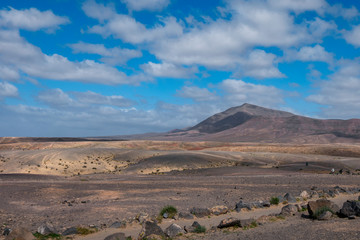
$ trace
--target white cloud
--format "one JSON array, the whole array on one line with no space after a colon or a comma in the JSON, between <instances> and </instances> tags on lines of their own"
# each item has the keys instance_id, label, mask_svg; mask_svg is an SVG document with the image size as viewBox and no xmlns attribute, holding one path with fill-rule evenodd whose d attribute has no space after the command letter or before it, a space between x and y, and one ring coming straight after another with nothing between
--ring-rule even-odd
<instances>
[{"instance_id":1,"label":"white cloud","mask_svg":"<svg viewBox=\"0 0 360 240\"><path fill-rule=\"evenodd\" d=\"M25 73L31 77L37 77L45 79L69 81L78 81L87 83L114 84L136 84L143 79L138 80L132 77L126 76L123 72L119 72L116 68L90 60L86 60L79 62L73 62L68 60L67 58L57 54L49 55L44 54L41 50L20 37L19 32L14 30L0 30L0 63L1 63L19 70Z\"/></svg>"},{"instance_id":2,"label":"white cloud","mask_svg":"<svg viewBox=\"0 0 360 240\"><path fill-rule=\"evenodd\" d=\"M301 1L297 0L269 0L270 6L276 8L290 10L295 12L298 13L306 11L318 11L327 6L327 5L326 1L322 0L303 0Z\"/></svg>"},{"instance_id":3,"label":"white cloud","mask_svg":"<svg viewBox=\"0 0 360 240\"><path fill-rule=\"evenodd\" d=\"M204 88L200 88L196 86L184 86L182 89L177 91L177 96L194 100L195 102L210 101L217 100L218 98L215 93L209 91L208 89Z\"/></svg>"},{"instance_id":4,"label":"white cloud","mask_svg":"<svg viewBox=\"0 0 360 240\"><path fill-rule=\"evenodd\" d=\"M344 35L345 40L350 44L351 44L356 47L360 47L360 25L356 25L358 26L354 26L351 31L345 31L343 37Z\"/></svg>"},{"instance_id":5,"label":"white cloud","mask_svg":"<svg viewBox=\"0 0 360 240\"><path fill-rule=\"evenodd\" d=\"M170 2L170 0L121 0L122 2L126 4L128 9L130 10L139 11L143 10L156 11L161 10L168 6Z\"/></svg>"},{"instance_id":6,"label":"white cloud","mask_svg":"<svg viewBox=\"0 0 360 240\"><path fill-rule=\"evenodd\" d=\"M89 33L95 33L103 35L105 38L111 35L124 41L125 42L136 44L147 42L157 41L159 39L165 39L182 35L182 26L178 23L174 17L168 17L161 20L161 24L158 24L151 28L148 28L144 25L133 18L127 15L120 14L116 14L113 18L109 19L105 24L101 25L96 25L89 29Z\"/></svg>"},{"instance_id":7,"label":"white cloud","mask_svg":"<svg viewBox=\"0 0 360 240\"><path fill-rule=\"evenodd\" d=\"M123 98L125 97L118 95L106 96L90 91L86 91L88 92L73 92L73 94L76 98L79 103L86 104L87 104L108 105L120 107L128 107L132 106L136 103L135 102L129 99Z\"/></svg>"},{"instance_id":8,"label":"white cloud","mask_svg":"<svg viewBox=\"0 0 360 240\"><path fill-rule=\"evenodd\" d=\"M6 82L0 82L0 101L2 98L9 97L17 97L18 95L18 89L13 85Z\"/></svg>"},{"instance_id":9,"label":"white cloud","mask_svg":"<svg viewBox=\"0 0 360 240\"><path fill-rule=\"evenodd\" d=\"M73 50L74 53L83 53L96 54L101 56L103 57L99 60L101 61L108 64L113 65L122 64L126 63L130 59L142 57L142 55L141 51L137 50L129 49L124 49L116 47L112 48L107 48L102 44L93 44L81 42L78 43L69 45Z\"/></svg>"},{"instance_id":10,"label":"white cloud","mask_svg":"<svg viewBox=\"0 0 360 240\"><path fill-rule=\"evenodd\" d=\"M351 19L355 18L359 16L359 12L356 7L353 6L349 8L345 8L340 4L335 4L331 6L329 5L327 6L326 11L327 13L332 15L336 17L338 17L340 16L346 19Z\"/></svg>"},{"instance_id":11,"label":"white cloud","mask_svg":"<svg viewBox=\"0 0 360 240\"><path fill-rule=\"evenodd\" d=\"M42 29L47 29L51 30L55 29L60 25L67 24L71 21L66 17L57 16L50 10L44 11L42 12L35 8L32 8L23 10L19 10L12 8L7 9L9 10L0 10L0 26L4 26L10 28L15 28L28 30L32 31L36 31Z\"/></svg>"},{"instance_id":12,"label":"white cloud","mask_svg":"<svg viewBox=\"0 0 360 240\"><path fill-rule=\"evenodd\" d=\"M146 73L152 76L157 77L161 77L180 78L188 78L193 76L198 70L194 67L188 68L180 66L170 63L158 63L148 62L148 63L141 65L141 67L144 71Z\"/></svg>"},{"instance_id":13,"label":"white cloud","mask_svg":"<svg viewBox=\"0 0 360 240\"><path fill-rule=\"evenodd\" d=\"M87 16L98 20L101 22L102 22L105 20L112 18L116 13L114 6L111 4L106 5L106 6L103 4L99 4L94 0L87 0L89 1L85 1L82 6L82 10L84 11Z\"/></svg>"},{"instance_id":14,"label":"white cloud","mask_svg":"<svg viewBox=\"0 0 360 240\"><path fill-rule=\"evenodd\" d=\"M5 80L14 81L19 79L20 77L20 76L19 72L15 69L11 67L9 67L5 65L0 65L0 80Z\"/></svg>"},{"instance_id":15,"label":"white cloud","mask_svg":"<svg viewBox=\"0 0 360 240\"><path fill-rule=\"evenodd\" d=\"M317 93L311 95L306 99L308 100L325 106L322 113L326 117L337 117L350 118L354 117L359 118L360 116L359 112L360 106L360 95L356 89L360 89L360 59L354 60L341 60L339 63L338 70L325 81L320 81L317 83L318 89Z\"/></svg>"},{"instance_id":16,"label":"white cloud","mask_svg":"<svg viewBox=\"0 0 360 240\"><path fill-rule=\"evenodd\" d=\"M241 80L231 79L227 79L220 83L218 86L226 92L224 99L228 102L229 106L237 106L242 104L246 102L262 106L269 107L273 107L278 105L283 102L283 94L281 90L276 88L272 86L268 86L257 84L247 83Z\"/></svg>"},{"instance_id":17,"label":"white cloud","mask_svg":"<svg viewBox=\"0 0 360 240\"><path fill-rule=\"evenodd\" d=\"M107 96L96 93L91 91L83 92L65 92L58 88L56 89L51 89L43 91L38 94L37 99L38 100L48 105L57 109L66 109L69 111L74 108L83 110L92 108L95 109L104 109L104 107L129 107L134 106L135 102L122 96L118 95Z\"/></svg>"},{"instance_id":18,"label":"white cloud","mask_svg":"<svg viewBox=\"0 0 360 240\"><path fill-rule=\"evenodd\" d=\"M304 62L311 61L317 61L331 63L333 62L333 54L326 51L323 46L316 44L318 45L312 46L314 47L309 46L305 46L299 49L299 51L293 50L287 50L286 55L285 59L289 61L299 60Z\"/></svg>"},{"instance_id":19,"label":"white cloud","mask_svg":"<svg viewBox=\"0 0 360 240\"><path fill-rule=\"evenodd\" d=\"M40 101L45 103L49 105L57 108L62 107L74 106L75 102L69 95L65 93L60 89L51 89L39 93L38 97L37 97Z\"/></svg>"},{"instance_id":20,"label":"white cloud","mask_svg":"<svg viewBox=\"0 0 360 240\"><path fill-rule=\"evenodd\" d=\"M158 39L158 41L154 42L150 49L157 57L163 61L186 65L197 64L217 68L229 68L234 69L243 58L249 50L255 46L274 47L284 48L301 45L302 43L317 41L311 35L306 24L295 24L294 19L287 11L271 8L267 2L261 1L232 1L227 10L232 13L232 18L228 20L221 19L211 20L203 24L199 24L189 29L186 29L180 37L166 39Z\"/></svg>"},{"instance_id":21,"label":"white cloud","mask_svg":"<svg viewBox=\"0 0 360 240\"><path fill-rule=\"evenodd\" d=\"M250 53L248 57L243 60L242 61L241 65L242 71L240 74L241 75L253 77L258 79L273 78L282 78L286 77L285 75L280 72L275 64L276 55L268 53L262 50L256 49Z\"/></svg>"}]
</instances>

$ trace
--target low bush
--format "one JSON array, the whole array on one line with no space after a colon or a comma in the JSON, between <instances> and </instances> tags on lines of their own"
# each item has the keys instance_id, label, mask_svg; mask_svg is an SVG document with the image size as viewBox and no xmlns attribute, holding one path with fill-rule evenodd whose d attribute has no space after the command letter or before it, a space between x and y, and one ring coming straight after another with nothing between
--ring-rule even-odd
<instances>
[{"instance_id":1,"label":"low bush","mask_svg":"<svg viewBox=\"0 0 360 240\"><path fill-rule=\"evenodd\" d=\"M272 197L270 200L270 204L273 205L278 205L279 203L280 202L278 197Z\"/></svg>"}]
</instances>

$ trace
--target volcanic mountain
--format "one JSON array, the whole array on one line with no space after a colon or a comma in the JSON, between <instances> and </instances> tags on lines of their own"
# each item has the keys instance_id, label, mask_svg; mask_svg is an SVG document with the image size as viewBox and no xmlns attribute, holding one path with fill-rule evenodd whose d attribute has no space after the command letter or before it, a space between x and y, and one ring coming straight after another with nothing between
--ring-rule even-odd
<instances>
[{"instance_id":1,"label":"volcanic mountain","mask_svg":"<svg viewBox=\"0 0 360 240\"><path fill-rule=\"evenodd\" d=\"M223 112L214 115L194 126L183 130L175 130L164 134L138 135L130 138L135 139L167 140L190 141L216 141L239 142L263 142L296 143L351 143L360 142L360 119L340 120L331 119L327 120L323 120L305 117L282 111L274 110L246 103L240 106L231 108Z\"/></svg>"}]
</instances>

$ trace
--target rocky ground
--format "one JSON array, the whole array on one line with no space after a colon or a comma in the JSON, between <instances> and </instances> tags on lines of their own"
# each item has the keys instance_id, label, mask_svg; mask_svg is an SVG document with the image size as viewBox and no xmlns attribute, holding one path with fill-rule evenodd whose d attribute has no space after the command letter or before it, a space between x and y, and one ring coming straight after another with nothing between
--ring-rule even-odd
<instances>
[{"instance_id":1,"label":"rocky ground","mask_svg":"<svg viewBox=\"0 0 360 240\"><path fill-rule=\"evenodd\" d=\"M60 174L44 175L17 173L16 172L0 174L0 213L1 233L8 228L14 229L23 227L34 233L44 224L50 224L59 234L70 228L82 228L91 231L99 230L102 235L91 234L84 237L77 235L69 235L76 239L104 239L109 233L122 232L137 238L141 229L141 220L155 220L162 208L167 205L175 206L179 212L188 214L192 208L209 209L215 206L224 206L231 212L217 217L211 214L199 218L184 220L165 220L160 227L164 230L175 221L182 227L191 225L195 220L208 228L205 234L184 234L175 238L194 239L303 239L307 236L311 239L359 239L359 217L352 220L334 217L327 221L316 221L302 217L300 213L284 218L268 219L264 224L245 230L241 227L221 229L216 228L220 221L229 217L242 218L279 213L284 205L260 207L259 203L267 203L273 197L283 197L286 192L298 198L304 190L311 194L317 193L312 199L346 196L341 201L357 198L356 191L360 186L360 178L356 167L359 162L356 151L347 146L342 146L338 149L328 146L332 151L324 153L325 147L303 146L261 146L255 151L255 145L248 145L248 152L239 151L228 146L219 146L213 143L209 144L199 143L192 146L202 150L189 150L190 144L168 143L163 144L152 143L146 146L146 151L160 152L162 156L168 155L177 157L182 150L186 156L184 170L155 172L148 174L135 171L85 173L77 174ZM43 151L58 149L57 155L66 149L71 149L65 154L71 161L71 151L87 154L92 145L94 154L100 149L101 154L105 154L105 146L98 143L77 143L74 149L69 142L59 146L41 143L42 145L27 145L27 150L11 149L3 146L0 152L5 162L2 167L14 160L14 156L20 156L20 151L24 153L22 160L36 163L44 161ZM144 156L144 149L140 149L137 155L135 153L139 147L139 142L111 143L106 147L112 151L117 144L116 151L126 156ZM201 151L200 155L205 156L210 153L221 163L217 166L198 165L199 158L193 157L194 151ZM238 214L235 209L239 203L250 204L252 211L242 209ZM127 225L125 229L110 228L115 222L119 226ZM145 165L137 164L137 170L150 163L145 161ZM306 204L301 197L295 204ZM329 174L332 167L336 168L335 174ZM159 162L166 166L168 160ZM245 144L235 148L246 148ZM127 162L125 158L116 160ZM150 160L158 157L151 155ZM75 161L84 161L75 157ZM135 163L144 163L142 159ZM343 171L338 175L341 166ZM306 149L308 153L300 153ZM31 156L29 161L25 156ZM85 144L87 150L82 149ZM262 209L252 210L256 207Z\"/></svg>"}]
</instances>

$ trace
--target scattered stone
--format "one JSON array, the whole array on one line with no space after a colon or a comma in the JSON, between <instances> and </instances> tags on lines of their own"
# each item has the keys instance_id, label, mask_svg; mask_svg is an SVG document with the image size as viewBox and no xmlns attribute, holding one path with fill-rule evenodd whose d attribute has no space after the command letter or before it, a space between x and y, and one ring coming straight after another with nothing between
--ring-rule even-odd
<instances>
[{"instance_id":1,"label":"scattered stone","mask_svg":"<svg viewBox=\"0 0 360 240\"><path fill-rule=\"evenodd\" d=\"M34 238L33 234L28 230L24 228L17 228L10 232L9 235L6 236L5 240L15 240L13 239L20 240L33 240Z\"/></svg>"},{"instance_id":2,"label":"scattered stone","mask_svg":"<svg viewBox=\"0 0 360 240\"><path fill-rule=\"evenodd\" d=\"M313 191L310 196L310 198L317 199L319 198L319 194L315 191Z\"/></svg>"},{"instance_id":3,"label":"scattered stone","mask_svg":"<svg viewBox=\"0 0 360 240\"><path fill-rule=\"evenodd\" d=\"M9 235L12 230L9 228L5 228L2 235L6 236Z\"/></svg>"},{"instance_id":4,"label":"scattered stone","mask_svg":"<svg viewBox=\"0 0 360 240\"><path fill-rule=\"evenodd\" d=\"M348 217L353 215L360 216L360 202L358 201L349 201L349 200L346 202L344 202L343 206L340 211L340 213L339 215L343 217Z\"/></svg>"},{"instance_id":5,"label":"scattered stone","mask_svg":"<svg viewBox=\"0 0 360 240\"><path fill-rule=\"evenodd\" d=\"M149 237L153 235L158 236L161 238L165 238L167 237L165 233L163 231L156 223L148 221L145 221L142 226L142 228L139 234L138 240L139 239L143 239L144 238L152 239L152 237Z\"/></svg>"},{"instance_id":6,"label":"scattered stone","mask_svg":"<svg viewBox=\"0 0 360 240\"><path fill-rule=\"evenodd\" d=\"M351 220L356 219L356 216L355 215L352 215L347 218Z\"/></svg>"},{"instance_id":7,"label":"scattered stone","mask_svg":"<svg viewBox=\"0 0 360 240\"><path fill-rule=\"evenodd\" d=\"M296 203L297 201L295 197L291 194L290 193L286 193L284 196L284 199L289 203Z\"/></svg>"},{"instance_id":8,"label":"scattered stone","mask_svg":"<svg viewBox=\"0 0 360 240\"><path fill-rule=\"evenodd\" d=\"M201 227L201 225L196 221L195 220L191 226L185 226L184 228L186 232L191 233L196 231L194 230Z\"/></svg>"},{"instance_id":9,"label":"scattered stone","mask_svg":"<svg viewBox=\"0 0 360 240\"><path fill-rule=\"evenodd\" d=\"M307 191L303 191L300 193L300 197L302 197L304 199L308 199L310 196L308 192Z\"/></svg>"},{"instance_id":10,"label":"scattered stone","mask_svg":"<svg viewBox=\"0 0 360 240\"><path fill-rule=\"evenodd\" d=\"M251 210L252 208L251 209L251 204L243 202L241 199L236 205L235 209L238 213L239 212L243 209Z\"/></svg>"},{"instance_id":11,"label":"scattered stone","mask_svg":"<svg viewBox=\"0 0 360 240\"><path fill-rule=\"evenodd\" d=\"M113 234L108 236L103 240L126 240L126 237L124 233L115 233Z\"/></svg>"},{"instance_id":12,"label":"scattered stone","mask_svg":"<svg viewBox=\"0 0 360 240\"><path fill-rule=\"evenodd\" d=\"M110 225L110 228L125 228L126 226L126 221L119 221L121 222L117 221L113 223Z\"/></svg>"},{"instance_id":13,"label":"scattered stone","mask_svg":"<svg viewBox=\"0 0 360 240\"><path fill-rule=\"evenodd\" d=\"M69 227L71 228L67 228L62 234L64 236L76 234L78 234L78 232L77 228L73 227Z\"/></svg>"},{"instance_id":14,"label":"scattered stone","mask_svg":"<svg viewBox=\"0 0 360 240\"><path fill-rule=\"evenodd\" d=\"M140 213L136 216L136 220L138 220L141 224L145 222L147 219L148 221L149 215L146 213L142 212Z\"/></svg>"},{"instance_id":15,"label":"scattered stone","mask_svg":"<svg viewBox=\"0 0 360 240\"><path fill-rule=\"evenodd\" d=\"M338 212L340 210L338 206L336 204L329 200L324 199L320 199L316 201L309 201L307 207L309 214L312 217L314 217L314 213L315 213L319 210L323 208L327 208L333 212L334 213Z\"/></svg>"},{"instance_id":16,"label":"scattered stone","mask_svg":"<svg viewBox=\"0 0 360 240\"><path fill-rule=\"evenodd\" d=\"M210 209L211 213L218 216L218 215L225 214L228 212L228 207L223 205L219 205L221 206L216 206Z\"/></svg>"},{"instance_id":17,"label":"scattered stone","mask_svg":"<svg viewBox=\"0 0 360 240\"><path fill-rule=\"evenodd\" d=\"M295 215L298 211L298 209L295 205L289 204L285 206L281 209L280 215L287 216Z\"/></svg>"},{"instance_id":18,"label":"scattered stone","mask_svg":"<svg viewBox=\"0 0 360 240\"><path fill-rule=\"evenodd\" d=\"M243 227L250 226L254 219L242 219L242 220L234 218L231 217L231 218L224 219L219 223L218 228L225 228L237 226L239 227Z\"/></svg>"},{"instance_id":19,"label":"scattered stone","mask_svg":"<svg viewBox=\"0 0 360 240\"><path fill-rule=\"evenodd\" d=\"M189 213L184 212L180 212L179 214L179 218L188 219L194 219L194 215Z\"/></svg>"},{"instance_id":20,"label":"scattered stone","mask_svg":"<svg viewBox=\"0 0 360 240\"><path fill-rule=\"evenodd\" d=\"M169 216L167 212L166 211L163 215L162 214L163 218L167 219Z\"/></svg>"},{"instance_id":21,"label":"scattered stone","mask_svg":"<svg viewBox=\"0 0 360 240\"><path fill-rule=\"evenodd\" d=\"M206 208L195 208L195 207L191 209L190 212L192 214L199 218L207 216L211 214L210 210Z\"/></svg>"},{"instance_id":22,"label":"scattered stone","mask_svg":"<svg viewBox=\"0 0 360 240\"><path fill-rule=\"evenodd\" d=\"M185 232L183 228L178 225L173 223L169 227L165 229L165 233L171 238L178 236L180 234L185 234Z\"/></svg>"},{"instance_id":23,"label":"scattered stone","mask_svg":"<svg viewBox=\"0 0 360 240\"><path fill-rule=\"evenodd\" d=\"M316 219L321 220L329 220L332 216L333 215L330 211L326 211L324 212Z\"/></svg>"},{"instance_id":24,"label":"scattered stone","mask_svg":"<svg viewBox=\"0 0 360 240\"><path fill-rule=\"evenodd\" d=\"M277 196L278 200L279 198L279 203L281 203L285 200L283 196Z\"/></svg>"},{"instance_id":25,"label":"scattered stone","mask_svg":"<svg viewBox=\"0 0 360 240\"><path fill-rule=\"evenodd\" d=\"M49 223L45 223L45 224L38 227L37 232L43 235L47 235L52 233L57 234L58 232L54 227L53 225Z\"/></svg>"},{"instance_id":26,"label":"scattered stone","mask_svg":"<svg viewBox=\"0 0 360 240\"><path fill-rule=\"evenodd\" d=\"M238 219L232 218L229 218L221 220L220 224L219 222L218 228L226 228L235 226L239 226L240 228L240 220Z\"/></svg>"},{"instance_id":27,"label":"scattered stone","mask_svg":"<svg viewBox=\"0 0 360 240\"><path fill-rule=\"evenodd\" d=\"M263 207L270 207L271 206L270 201L263 201L262 204Z\"/></svg>"}]
</instances>

